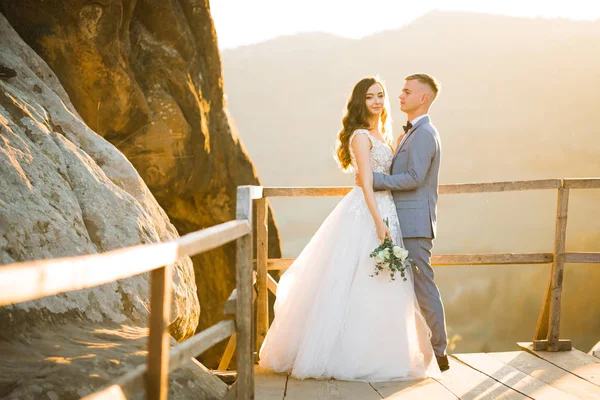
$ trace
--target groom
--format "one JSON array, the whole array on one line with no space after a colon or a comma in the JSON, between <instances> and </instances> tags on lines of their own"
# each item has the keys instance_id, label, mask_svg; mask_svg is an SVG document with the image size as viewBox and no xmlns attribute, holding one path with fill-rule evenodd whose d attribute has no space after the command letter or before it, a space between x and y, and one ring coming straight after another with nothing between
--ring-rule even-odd
<instances>
[{"instance_id":1,"label":"groom","mask_svg":"<svg viewBox=\"0 0 600 400\"><path fill-rule=\"evenodd\" d=\"M442 371L449 369L448 359L446 354L447 338L444 310L439 290L434 281L434 271L430 263L431 252L436 229L436 217L438 193L438 181L441 151L440 137L438 132L431 122L428 112L439 91L439 86L435 78L425 74L414 74L405 78L405 84L399 97L401 110L408 115L408 124L404 127L405 133L397 147L393 160L391 175L373 173L374 190L391 190L399 218L405 247L421 272L414 274L415 292L422 312L432 332L431 342L439 366ZM358 174L355 181L359 185Z\"/></svg>"}]
</instances>

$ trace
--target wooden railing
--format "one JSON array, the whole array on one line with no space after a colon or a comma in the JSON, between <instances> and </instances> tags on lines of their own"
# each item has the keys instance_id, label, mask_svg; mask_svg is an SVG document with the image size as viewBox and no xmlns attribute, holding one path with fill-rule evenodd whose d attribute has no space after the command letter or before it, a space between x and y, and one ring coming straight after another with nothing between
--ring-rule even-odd
<instances>
[{"instance_id":1,"label":"wooden railing","mask_svg":"<svg viewBox=\"0 0 600 400\"><path fill-rule=\"evenodd\" d=\"M277 282L268 274L268 270L285 270L294 259L268 259L268 197L325 196L343 196L353 188L345 187L296 188L241 186L238 190L235 220L186 235L175 241L131 247L93 255L10 264L0 267L0 306L31 300L64 292L88 288L151 271L150 326L147 363L139 366L103 390L88 396L87 399L125 399L145 389L147 399L167 399L168 372L188 363L199 363L193 358L230 336L229 342L219 368L225 370L236 352L237 382L229 388L219 379L205 369L201 384L217 397L229 399L254 399L254 364L269 327L268 292L277 293ZM553 189L558 191L554 251L550 253L434 255L431 264L438 266L506 264L552 264L549 282L534 336L534 346L540 350L558 351L572 348L569 340L559 340L560 311L564 263L600 263L600 253L566 252L565 247L569 189L600 189L600 178L588 179L563 179L447 185L440 185L440 194L481 193L512 191ZM224 306L224 314L235 314L235 320L225 320L207 329L169 350L169 336L167 332L171 302L171 281L172 265L182 256L192 256L233 241L237 241L236 260L236 287ZM256 274L253 273L252 246L252 222L253 200L257 202L257 247ZM256 307L255 330L253 320L253 302Z\"/></svg>"},{"instance_id":2,"label":"wooden railing","mask_svg":"<svg viewBox=\"0 0 600 400\"><path fill-rule=\"evenodd\" d=\"M440 185L439 193L443 195L454 194L483 193L534 190L556 190L558 194L554 248L553 252L543 253L527 253L436 255L432 256L432 265L439 266L517 264L552 264L549 281L534 336L534 346L536 350L560 351L571 349L570 340L559 340L559 332L562 286L564 263L600 263L600 253L587 253L567 252L565 248L569 189L600 189L600 177L592 179L556 179L485 183ZM266 198L273 197L327 196L343 196L350 191L352 187L264 187L263 192L263 199L257 201L258 212L257 217L257 257L256 262L257 284L257 351L259 350L269 327L268 292L277 293L277 282L266 271L273 270L285 270L295 259L267 259L268 240L267 209L268 205Z\"/></svg>"},{"instance_id":3,"label":"wooden railing","mask_svg":"<svg viewBox=\"0 0 600 400\"><path fill-rule=\"evenodd\" d=\"M197 364L200 382L215 397L231 399L252 399L254 395L254 368L252 322L253 282L252 259L252 199L262 199L262 187L243 186L238 188L236 220L198 231L169 242L129 247L99 254L10 264L0 267L0 306L26 301L70 291L89 288L147 272L151 273L150 313L147 362L131 371L103 390L90 395L85 399L127 399L145 389L147 399L167 400L168 373L188 363ZM236 271L236 286L225 306L225 314L235 314L235 320L225 320L201 332L170 350L168 328L171 305L172 265L181 257L197 255L235 240L237 241ZM194 358L214 345L231 336L237 338L237 361L238 375L236 383L230 388L217 377L201 366Z\"/></svg>"}]
</instances>

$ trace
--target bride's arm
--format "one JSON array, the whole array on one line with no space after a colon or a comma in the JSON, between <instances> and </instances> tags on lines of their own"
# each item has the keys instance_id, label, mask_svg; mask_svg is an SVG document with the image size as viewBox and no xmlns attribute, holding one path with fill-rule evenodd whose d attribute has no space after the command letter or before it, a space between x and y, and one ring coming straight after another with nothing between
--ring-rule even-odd
<instances>
[{"instance_id":1,"label":"bride's arm","mask_svg":"<svg viewBox=\"0 0 600 400\"><path fill-rule=\"evenodd\" d=\"M369 210L377 228L377 232L379 239L383 242L386 236L391 237L389 230L381 218L375 197L373 186L373 173L370 164L370 151L371 143L369 138L363 134L358 134L352 141L351 145L355 155L357 163L361 186L363 189L363 193Z\"/></svg>"}]
</instances>

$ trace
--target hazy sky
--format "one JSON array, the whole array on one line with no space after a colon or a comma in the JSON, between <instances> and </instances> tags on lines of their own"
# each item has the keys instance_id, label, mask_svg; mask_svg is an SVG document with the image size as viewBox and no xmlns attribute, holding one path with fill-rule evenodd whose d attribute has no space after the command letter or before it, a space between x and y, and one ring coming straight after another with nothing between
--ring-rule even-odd
<instances>
[{"instance_id":1,"label":"hazy sky","mask_svg":"<svg viewBox=\"0 0 600 400\"><path fill-rule=\"evenodd\" d=\"M450 11L465 11L533 18L565 18L579 20L595 20L600 18L600 0L500 0L419 0L415 1L389 0L368 1L361 0L210 0L210 5L219 40L219 46L223 49L263 41L282 35L313 31L327 32L341 36L352 38L357 38L386 29L398 28L433 10Z\"/></svg>"}]
</instances>

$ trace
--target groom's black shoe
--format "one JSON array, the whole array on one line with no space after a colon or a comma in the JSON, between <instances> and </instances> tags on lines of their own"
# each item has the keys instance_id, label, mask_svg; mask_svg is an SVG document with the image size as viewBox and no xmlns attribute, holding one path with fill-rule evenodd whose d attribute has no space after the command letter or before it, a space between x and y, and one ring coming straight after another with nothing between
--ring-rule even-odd
<instances>
[{"instance_id":1,"label":"groom's black shoe","mask_svg":"<svg viewBox=\"0 0 600 400\"><path fill-rule=\"evenodd\" d=\"M450 368L447 356L437 356L436 354L436 359L440 370L443 371L445 371L449 369Z\"/></svg>"}]
</instances>

